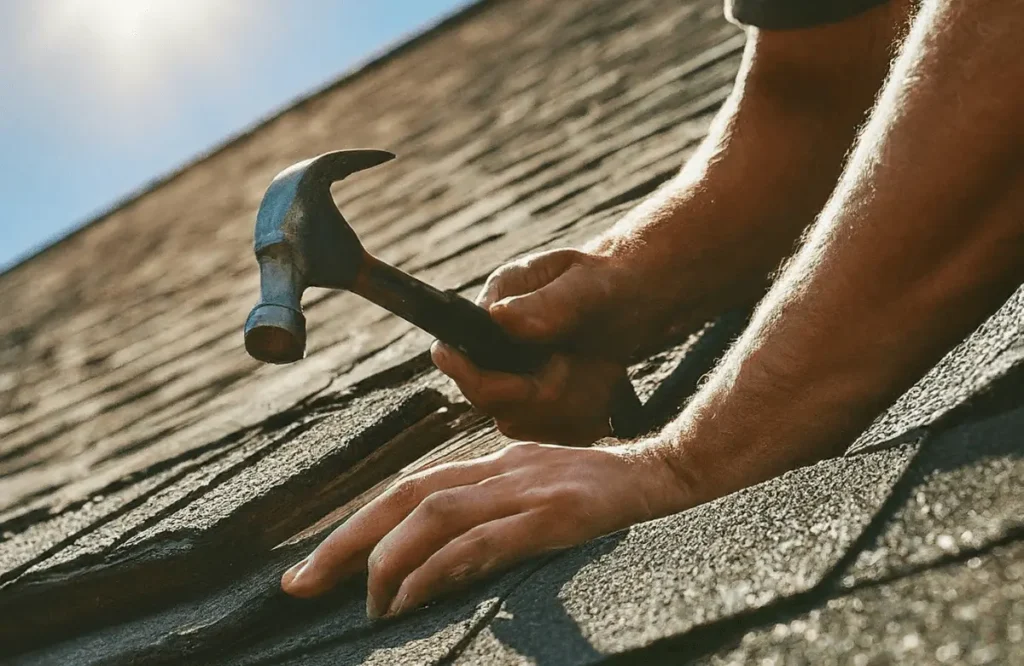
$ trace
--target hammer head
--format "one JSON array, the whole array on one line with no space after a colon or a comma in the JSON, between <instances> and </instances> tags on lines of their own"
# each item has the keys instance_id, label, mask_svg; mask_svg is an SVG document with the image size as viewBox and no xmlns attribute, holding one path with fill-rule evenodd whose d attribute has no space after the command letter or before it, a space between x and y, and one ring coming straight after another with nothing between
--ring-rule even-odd
<instances>
[{"instance_id":1,"label":"hammer head","mask_svg":"<svg viewBox=\"0 0 1024 666\"><path fill-rule=\"evenodd\" d=\"M395 157L391 152L378 150L346 150L327 153L296 164L279 173L270 184L258 210L254 236L254 248L261 275L261 297L246 321L244 333L246 351L255 358L268 363L291 363L304 357L306 339L305 322L301 307L301 294L309 286L343 289L350 287L358 272L366 254L356 235L335 205L330 190L331 184L355 172L389 161Z\"/></svg>"}]
</instances>

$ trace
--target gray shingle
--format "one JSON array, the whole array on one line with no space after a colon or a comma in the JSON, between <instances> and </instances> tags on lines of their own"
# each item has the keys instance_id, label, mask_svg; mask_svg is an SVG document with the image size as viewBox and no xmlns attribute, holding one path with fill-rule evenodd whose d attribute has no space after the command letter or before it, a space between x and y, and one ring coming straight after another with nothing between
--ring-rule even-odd
<instances>
[{"instance_id":1,"label":"gray shingle","mask_svg":"<svg viewBox=\"0 0 1024 666\"><path fill-rule=\"evenodd\" d=\"M788 596L802 593L818 585L847 552L882 505L915 451L913 444L858 457L834 459L804 468L684 513L642 525L573 550L536 572L506 600L498 617L468 646L461 663L522 663L532 658L536 663L593 664L603 655L634 649L697 627L762 607Z\"/></svg>"},{"instance_id":2,"label":"gray shingle","mask_svg":"<svg viewBox=\"0 0 1024 666\"><path fill-rule=\"evenodd\" d=\"M1024 358L1024 287L1022 287L991 317L966 340L948 353L942 360L874 422L850 448L853 453L890 442L898 442L914 436L923 428L946 416L953 410L969 401L995 382L1021 369Z\"/></svg>"},{"instance_id":3,"label":"gray shingle","mask_svg":"<svg viewBox=\"0 0 1024 666\"><path fill-rule=\"evenodd\" d=\"M1019 623L1001 627L951 608L941 586L963 583L982 607L1019 618L1011 548L974 566L929 571L943 561L1020 538L1021 492L1019 392L1024 290L890 409L857 441L855 452L883 449L806 468L697 509L584 545L543 563L536 562L395 622L368 623L358 580L320 603L290 601L277 590L278 576L310 543L270 550L278 537L305 527L347 495L330 480L352 462L345 445L383 423L398 427L459 396L441 386L411 384L407 366L421 356L429 337L351 295L309 292L309 358L290 367L260 367L242 354L239 330L258 288L250 246L253 215L269 179L283 166L328 149L359 145L393 149L401 159L347 181L336 197L369 250L439 285L471 293L493 267L520 252L587 240L675 172L705 131L731 86L744 36L723 20L720 0L594 0L589 3L493 0L283 113L127 203L66 241L0 277L0 533L0 561L10 582L0 592L4 636L19 638L31 627L54 635L34 663L151 663L166 662L425 663L457 657L464 663L591 663L612 652L650 659L660 645L683 645L690 636L725 659L721 641L751 628L733 658L786 656L794 661L828 661L851 640L868 641L880 660L902 653L906 629L919 633L919 659L956 651L932 639L946 631L967 657L976 653L968 634L979 631L1004 642L998 659L1016 657ZM363 380L384 389L345 414L316 410L353 392ZM460 440L469 449L503 442L489 432ZM106 625L59 643L55 635L90 622ZM327 416L291 438L292 419ZM917 443L925 446L902 479ZM152 577L133 578L148 561ZM120 613L104 605L120 595ZM642 392L663 372L648 373Z\"/></svg>"},{"instance_id":4,"label":"gray shingle","mask_svg":"<svg viewBox=\"0 0 1024 666\"><path fill-rule=\"evenodd\" d=\"M876 541L862 552L844 578L844 584L852 585L899 575L945 559L963 556L1015 537L1024 537L1024 419L1024 408L1019 408L976 422L968 422L938 434L925 444L901 485L899 508L886 523Z\"/></svg>"},{"instance_id":5,"label":"gray shingle","mask_svg":"<svg viewBox=\"0 0 1024 666\"><path fill-rule=\"evenodd\" d=\"M1024 544L1016 543L973 558L878 585L855 590L848 595L833 599L809 612L745 634L737 647L703 661L709 666L731 666L745 664L851 664L939 664L1004 665L1024 663Z\"/></svg>"}]
</instances>

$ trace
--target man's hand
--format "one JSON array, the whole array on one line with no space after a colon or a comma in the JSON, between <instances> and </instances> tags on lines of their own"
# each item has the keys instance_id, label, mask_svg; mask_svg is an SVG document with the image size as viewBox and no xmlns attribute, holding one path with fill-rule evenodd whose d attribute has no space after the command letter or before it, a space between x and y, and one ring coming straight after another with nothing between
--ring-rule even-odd
<instances>
[{"instance_id":1,"label":"man's hand","mask_svg":"<svg viewBox=\"0 0 1024 666\"><path fill-rule=\"evenodd\" d=\"M917 329L903 328L908 310L895 296L893 274L909 265L904 248L933 248L929 233L964 229L958 208L935 193L981 201L977 190L918 175L916 182L931 184L928 196L907 199L908 210L883 208L829 220L837 240L872 219L876 228L866 240L872 248L893 249L894 261L883 266L856 263L857 251L843 251L852 267L816 278L818 287L843 288L847 300L810 298L804 312L781 306L752 331L672 426L654 440L607 448L582 449L526 444L475 461L443 465L403 481L356 513L281 581L285 591L299 597L315 596L368 565L370 614L398 613L475 578L529 556L575 544L640 521L676 512L822 456L823 442L837 440L829 419L864 403L835 392L865 385L836 380L836 360L858 367L893 366L921 351L933 318ZM685 328L750 300L763 290L768 277L830 196L850 145L888 69L890 44L906 21L906 2L892 2L838 25L796 31L752 32L737 85L701 148L680 175L624 220L590 252L560 251L539 255L501 270L488 282L481 299L498 322L525 339L572 344L574 355L555 359L533 379L483 373L439 347L433 358L483 410L501 414L506 432L515 423L531 424L539 432L568 417L583 440L598 435L597 418L606 419L606 395L631 349L672 328ZM890 189L905 195L907 179L878 168L862 169L869 193ZM981 177L985 170L964 167L958 159L971 150L959 150L908 162L919 173L919 163L951 165L955 174ZM820 374L752 377L743 368L772 368L762 360L800 360L797 368ZM929 106L950 113L986 98L958 93ZM924 145L937 145L944 120L923 130ZM879 335L899 342L876 355L871 344ZM973 122L975 128L1019 127L1012 120ZM922 204L942 207L948 217L921 215ZM807 277L797 273L786 289L810 295L816 288L792 289ZM913 80L943 84L950 76L930 74ZM871 318L881 302L898 316ZM1005 68L987 64L969 72L1002 72ZM1017 238L1000 242L1002 248L1021 247ZM848 288L865 278L870 290ZM924 222L914 233L903 222ZM869 203L881 198L864 194L856 199ZM919 232L928 242L907 244ZM981 252L982 269L995 265ZM934 346L919 357L934 360ZM933 313L952 320L949 308ZM963 301L951 301L953 315ZM788 334L771 336L772 327Z\"/></svg>"},{"instance_id":2,"label":"man's hand","mask_svg":"<svg viewBox=\"0 0 1024 666\"><path fill-rule=\"evenodd\" d=\"M512 437L565 444L589 442L607 434L609 393L637 348L654 348L671 334L692 331L723 311L748 304L762 294L769 278L831 194L845 157L889 67L890 45L906 22L908 0L899 0L867 12L843 23L796 31L759 31L751 33L736 87L713 124L706 140L679 174L583 251L559 250L535 255L497 270L485 287L479 301L500 324L522 339L558 343L572 350L569 356L557 357L534 378L482 372L454 351L435 346L433 355L436 366L453 378L471 402L496 418L502 431Z\"/></svg>"},{"instance_id":3,"label":"man's hand","mask_svg":"<svg viewBox=\"0 0 1024 666\"><path fill-rule=\"evenodd\" d=\"M609 319L619 306L621 287L626 278L613 259L572 249L562 249L535 254L502 267L490 276L477 301L490 312L493 318L516 337L535 342L556 344L573 352L555 354L547 364L532 375L519 375L481 370L459 352L438 342L432 348L432 358L439 369L454 380L467 399L479 409L494 417L501 433L516 439L575 445L588 444L609 434L608 418L612 389L625 375L625 362L630 350L623 347L621 337L607 335L608 326L587 326L591 322Z\"/></svg>"},{"instance_id":4,"label":"man's hand","mask_svg":"<svg viewBox=\"0 0 1024 666\"><path fill-rule=\"evenodd\" d=\"M535 444L518 444L473 461L444 464L406 478L368 504L337 529L309 556L284 574L281 587L290 595L309 598L323 593L344 578L369 568L367 612L372 617L397 615L523 559L570 546L630 525L687 508L693 501L670 468L649 446L636 445L583 449Z\"/></svg>"}]
</instances>

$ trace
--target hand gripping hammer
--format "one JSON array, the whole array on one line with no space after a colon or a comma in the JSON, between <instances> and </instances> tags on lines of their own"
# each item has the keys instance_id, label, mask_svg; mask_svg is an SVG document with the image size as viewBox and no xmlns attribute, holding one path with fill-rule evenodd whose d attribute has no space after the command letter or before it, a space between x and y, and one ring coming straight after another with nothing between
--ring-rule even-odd
<instances>
[{"instance_id":1,"label":"hand gripping hammer","mask_svg":"<svg viewBox=\"0 0 1024 666\"><path fill-rule=\"evenodd\" d=\"M457 349L483 369L526 374L540 367L555 349L514 339L482 308L452 291L441 291L368 254L334 203L330 190L331 184L353 173L394 159L393 153L380 150L345 150L331 152L297 163L278 174L271 183L258 210L254 236L254 248L261 275L261 298L250 314L244 326L245 348L252 357L268 363L291 363L304 357L306 339L305 320L301 306L301 294L309 286L349 290L383 307ZM634 437L643 430L642 406L630 383L626 380L616 388L610 415L611 430L618 437Z\"/></svg>"}]
</instances>

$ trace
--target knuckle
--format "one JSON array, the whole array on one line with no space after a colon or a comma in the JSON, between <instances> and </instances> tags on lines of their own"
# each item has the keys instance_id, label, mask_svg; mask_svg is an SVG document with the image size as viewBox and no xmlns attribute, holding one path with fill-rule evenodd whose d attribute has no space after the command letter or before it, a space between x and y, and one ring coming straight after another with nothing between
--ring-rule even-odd
<instances>
[{"instance_id":1,"label":"knuckle","mask_svg":"<svg viewBox=\"0 0 1024 666\"><path fill-rule=\"evenodd\" d=\"M506 263L505 267L510 271L518 272L519 271L528 270L544 253L530 253L516 258Z\"/></svg>"},{"instance_id":2,"label":"knuckle","mask_svg":"<svg viewBox=\"0 0 1024 666\"><path fill-rule=\"evenodd\" d=\"M586 493L580 484L572 482L561 482L556 484L535 488L527 492L531 504L545 510L554 510L558 511L580 507L586 504Z\"/></svg>"},{"instance_id":3,"label":"knuckle","mask_svg":"<svg viewBox=\"0 0 1024 666\"><path fill-rule=\"evenodd\" d=\"M486 288L495 289L499 292L510 282L515 280L518 274L523 270L524 266L521 262L510 262L501 266L492 272L487 281L485 286Z\"/></svg>"},{"instance_id":4,"label":"knuckle","mask_svg":"<svg viewBox=\"0 0 1024 666\"><path fill-rule=\"evenodd\" d=\"M549 250L532 255L532 258L539 261L555 261L566 264L578 261L587 254L575 248L563 247L565 248L557 248Z\"/></svg>"},{"instance_id":5,"label":"knuckle","mask_svg":"<svg viewBox=\"0 0 1024 666\"><path fill-rule=\"evenodd\" d=\"M419 506L419 510L429 518L443 519L450 516L458 510L459 503L459 499L456 493L450 490L445 490L432 493L425 498Z\"/></svg>"},{"instance_id":6,"label":"knuckle","mask_svg":"<svg viewBox=\"0 0 1024 666\"><path fill-rule=\"evenodd\" d=\"M368 581L372 584L388 577L390 560L383 549L375 548L371 553L367 560Z\"/></svg>"},{"instance_id":7,"label":"knuckle","mask_svg":"<svg viewBox=\"0 0 1024 666\"><path fill-rule=\"evenodd\" d=\"M499 540L491 529L485 529L482 527L475 529L468 533L463 550L464 560L467 564L472 563L472 568L478 568L480 564L490 558L488 556L496 552L499 548Z\"/></svg>"},{"instance_id":8,"label":"knuckle","mask_svg":"<svg viewBox=\"0 0 1024 666\"><path fill-rule=\"evenodd\" d=\"M509 276L522 268L523 264L521 260L514 260L505 263L493 271L490 277L493 279L500 279Z\"/></svg>"},{"instance_id":9,"label":"knuckle","mask_svg":"<svg viewBox=\"0 0 1024 666\"><path fill-rule=\"evenodd\" d=\"M499 281L509 274L513 270L513 265L510 263L506 263L497 267L491 272L486 281L485 286L490 286Z\"/></svg>"},{"instance_id":10,"label":"knuckle","mask_svg":"<svg viewBox=\"0 0 1024 666\"><path fill-rule=\"evenodd\" d=\"M409 477L396 483L387 493L386 500L390 505L402 507L415 504L421 493L423 483L422 478L413 477Z\"/></svg>"},{"instance_id":11,"label":"knuckle","mask_svg":"<svg viewBox=\"0 0 1024 666\"><path fill-rule=\"evenodd\" d=\"M488 276L483 286L483 291L486 292L489 288L493 287L496 282L501 279L501 276L505 273L506 266L503 265L493 270Z\"/></svg>"},{"instance_id":12,"label":"knuckle","mask_svg":"<svg viewBox=\"0 0 1024 666\"><path fill-rule=\"evenodd\" d=\"M480 568L478 563L472 561L464 560L453 565L448 573L446 577L451 585L458 585L470 581L480 575Z\"/></svg>"},{"instance_id":13,"label":"knuckle","mask_svg":"<svg viewBox=\"0 0 1024 666\"><path fill-rule=\"evenodd\" d=\"M502 457L512 461L520 460L534 456L542 446L534 442L517 442L506 447L502 452Z\"/></svg>"},{"instance_id":14,"label":"knuckle","mask_svg":"<svg viewBox=\"0 0 1024 666\"><path fill-rule=\"evenodd\" d=\"M475 484L484 496L494 497L506 492L509 490L509 475L505 473L500 473L482 480Z\"/></svg>"},{"instance_id":15,"label":"knuckle","mask_svg":"<svg viewBox=\"0 0 1024 666\"><path fill-rule=\"evenodd\" d=\"M549 504L535 507L531 509L531 516L535 530L546 533L564 526L566 522L566 518L567 512L565 508L555 505Z\"/></svg>"},{"instance_id":16,"label":"knuckle","mask_svg":"<svg viewBox=\"0 0 1024 666\"><path fill-rule=\"evenodd\" d=\"M572 264L583 263L591 256L586 253L575 248L564 248L558 252L560 252L563 258L567 260L567 263Z\"/></svg>"},{"instance_id":17,"label":"knuckle","mask_svg":"<svg viewBox=\"0 0 1024 666\"><path fill-rule=\"evenodd\" d=\"M500 292L500 285L504 278L503 268L500 268L491 273L480 291L480 296L477 302L492 298Z\"/></svg>"}]
</instances>

